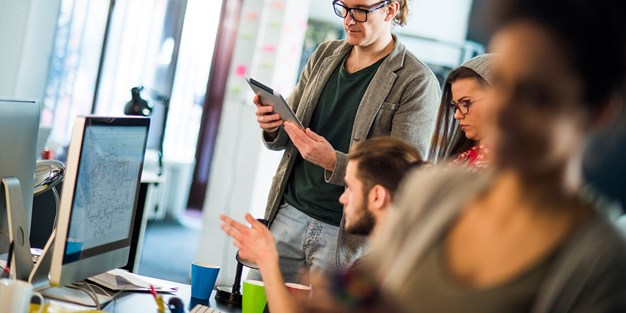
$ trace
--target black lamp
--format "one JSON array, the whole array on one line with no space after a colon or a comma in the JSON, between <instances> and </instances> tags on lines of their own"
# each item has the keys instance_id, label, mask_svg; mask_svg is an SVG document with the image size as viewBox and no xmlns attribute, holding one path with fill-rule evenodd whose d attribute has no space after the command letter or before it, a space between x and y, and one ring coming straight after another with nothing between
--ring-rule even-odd
<instances>
[{"instance_id":1,"label":"black lamp","mask_svg":"<svg viewBox=\"0 0 626 313\"><path fill-rule=\"evenodd\" d=\"M143 85L138 87L131 88L131 100L126 103L124 110L124 114L129 115L144 116L148 116L152 113L153 107L150 103L142 98L140 93L143 89Z\"/></svg>"},{"instance_id":2,"label":"black lamp","mask_svg":"<svg viewBox=\"0 0 626 313\"><path fill-rule=\"evenodd\" d=\"M153 105L141 97L141 93L144 89L143 86L131 87L131 100L126 103L124 110L124 114L129 115L145 116L146 117L151 115L153 111ZM166 126L169 109L169 104L170 98L152 89L148 88L152 99L162 102L163 108L162 132L159 144L158 161L159 170L158 175L161 176L163 172L163 150Z\"/></svg>"},{"instance_id":3,"label":"black lamp","mask_svg":"<svg viewBox=\"0 0 626 313\"><path fill-rule=\"evenodd\" d=\"M232 287L217 286L217 291L215 296L215 300L219 302L224 303L238 307L241 307L242 301L242 295L240 291L241 285L241 278L244 265L245 266L254 269L258 269L258 266L256 264L241 258L239 255L239 251L237 251L236 257L237 265L235 277L234 282ZM261 223L267 227L269 223L266 219L256 219Z\"/></svg>"}]
</instances>

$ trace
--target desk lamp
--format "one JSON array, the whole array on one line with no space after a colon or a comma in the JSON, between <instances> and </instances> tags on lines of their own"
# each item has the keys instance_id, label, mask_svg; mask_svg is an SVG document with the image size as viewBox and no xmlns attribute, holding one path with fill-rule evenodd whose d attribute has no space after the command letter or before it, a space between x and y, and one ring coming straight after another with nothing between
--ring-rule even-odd
<instances>
[{"instance_id":1,"label":"desk lamp","mask_svg":"<svg viewBox=\"0 0 626 313\"><path fill-rule=\"evenodd\" d=\"M232 288L220 286L216 287L217 291L215 297L216 301L239 307L241 307L242 301L242 295L240 291L241 285L241 279L243 268L243 266L253 269L258 269L257 264L244 259L239 256L239 251L237 251L236 257L237 265L235 277L234 282ZM261 223L267 227L269 223L266 219L256 219Z\"/></svg>"},{"instance_id":2,"label":"desk lamp","mask_svg":"<svg viewBox=\"0 0 626 313\"><path fill-rule=\"evenodd\" d=\"M129 115L143 116L148 117L153 113L153 105L141 97L141 93L144 89L144 86L131 87L131 100L126 103L124 110L124 114ZM158 175L161 176L163 171L163 160L164 142L166 126L169 110L169 106L170 98L152 89L148 88L151 98L162 103L163 108L162 132L159 144L158 161L159 170Z\"/></svg>"},{"instance_id":3,"label":"desk lamp","mask_svg":"<svg viewBox=\"0 0 626 313\"><path fill-rule=\"evenodd\" d=\"M131 100L126 103L124 110L124 114L129 115L144 116L148 116L152 113L153 107L150 103L141 97L140 93L143 89L143 85L138 87L131 88Z\"/></svg>"}]
</instances>

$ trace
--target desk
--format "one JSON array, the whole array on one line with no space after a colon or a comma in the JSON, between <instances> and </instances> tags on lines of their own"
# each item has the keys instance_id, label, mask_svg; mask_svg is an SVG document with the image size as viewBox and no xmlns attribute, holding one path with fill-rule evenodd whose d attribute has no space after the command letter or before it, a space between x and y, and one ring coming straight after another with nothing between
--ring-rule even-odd
<instances>
[{"instance_id":1,"label":"desk","mask_svg":"<svg viewBox=\"0 0 626 313\"><path fill-rule=\"evenodd\" d=\"M157 312L155 300L150 293L124 292L104 308L104 311L120 313L153 312ZM200 304L207 305L206 301L198 302L202 300L191 299L191 286L187 285L168 282L170 284L176 285L180 288L176 294L161 294L166 303L172 297L178 297L185 303L187 310L191 310L196 304ZM232 307L218 303L214 300L215 292L214 290L209 300L208 306L222 311L228 313L241 313L241 309Z\"/></svg>"},{"instance_id":2,"label":"desk","mask_svg":"<svg viewBox=\"0 0 626 313\"><path fill-rule=\"evenodd\" d=\"M102 310L106 312L125 313L144 313L142 312L157 313L157 308L156 303L152 295L148 292L123 292L112 301L105 306ZM198 304L207 305L212 308L217 309L226 313L241 313L241 309L224 304L218 303L214 300L215 294L215 290L208 301L209 302L191 298L191 286L189 285L166 281L162 281L167 284L179 287L178 291L174 294L160 293L166 303L173 297L177 297L184 302L187 311L189 311ZM46 302L57 300L52 300L46 299ZM93 308L83 307L87 310Z\"/></svg>"}]
</instances>

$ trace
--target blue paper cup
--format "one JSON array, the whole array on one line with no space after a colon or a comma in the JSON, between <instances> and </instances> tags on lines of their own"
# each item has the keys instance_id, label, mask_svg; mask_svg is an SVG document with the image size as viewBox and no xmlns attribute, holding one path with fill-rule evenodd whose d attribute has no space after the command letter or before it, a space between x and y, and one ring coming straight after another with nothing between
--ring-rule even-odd
<instances>
[{"instance_id":1,"label":"blue paper cup","mask_svg":"<svg viewBox=\"0 0 626 313\"><path fill-rule=\"evenodd\" d=\"M219 266L215 265L206 264L198 262L192 262L191 271L191 290L192 298L201 299L209 299L217 278L220 268Z\"/></svg>"}]
</instances>

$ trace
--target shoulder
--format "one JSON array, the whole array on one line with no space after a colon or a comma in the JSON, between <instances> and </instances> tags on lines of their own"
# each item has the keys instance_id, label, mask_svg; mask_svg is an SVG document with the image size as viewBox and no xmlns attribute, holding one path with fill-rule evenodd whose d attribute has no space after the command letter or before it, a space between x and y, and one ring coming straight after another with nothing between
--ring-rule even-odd
<instances>
[{"instance_id":1,"label":"shoulder","mask_svg":"<svg viewBox=\"0 0 626 313\"><path fill-rule=\"evenodd\" d=\"M343 53L352 48L345 40L333 40L331 41L326 41L321 43L316 49L311 57L313 60L327 57L332 55L339 54Z\"/></svg>"},{"instance_id":2,"label":"shoulder","mask_svg":"<svg viewBox=\"0 0 626 313\"><path fill-rule=\"evenodd\" d=\"M621 263L620 267L624 268L623 272L626 274L626 237L605 217L600 213L595 213L595 215L587 222L579 227L568 239L563 253L568 255L572 259L580 259L581 265L586 267L590 265L605 267L609 267L615 263ZM624 280L624 285L626 288L626 280Z\"/></svg>"},{"instance_id":3,"label":"shoulder","mask_svg":"<svg viewBox=\"0 0 626 313\"><path fill-rule=\"evenodd\" d=\"M437 82L436 76L428 66L410 51L406 47L400 40L396 39L396 43L394 49L391 56L394 58L398 58L401 63L401 68L398 72L402 75L408 75L422 78L426 78L432 82Z\"/></svg>"},{"instance_id":4,"label":"shoulder","mask_svg":"<svg viewBox=\"0 0 626 313\"><path fill-rule=\"evenodd\" d=\"M408 175L402 183L396 199L393 204L402 210L413 211L409 214L416 214L421 215L426 214L430 211L438 211L443 207L457 209L461 203L467 199L475 196L485 188L491 179L490 172L487 171L478 173L469 171L462 168L445 168L439 166L423 170L419 169L415 170ZM455 197L450 196L451 191L455 191Z\"/></svg>"},{"instance_id":5,"label":"shoulder","mask_svg":"<svg viewBox=\"0 0 626 313\"><path fill-rule=\"evenodd\" d=\"M557 290L551 290L561 296L556 299L556 307L571 305L575 306L578 312L623 312L626 308L626 238L609 220L598 214L571 234L559 252L558 261L554 265L552 278Z\"/></svg>"}]
</instances>

